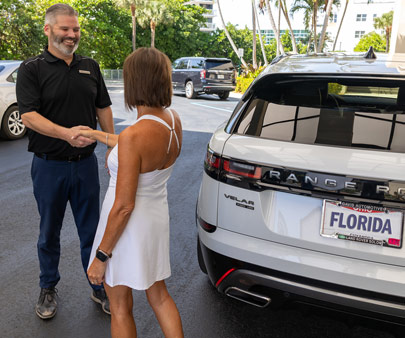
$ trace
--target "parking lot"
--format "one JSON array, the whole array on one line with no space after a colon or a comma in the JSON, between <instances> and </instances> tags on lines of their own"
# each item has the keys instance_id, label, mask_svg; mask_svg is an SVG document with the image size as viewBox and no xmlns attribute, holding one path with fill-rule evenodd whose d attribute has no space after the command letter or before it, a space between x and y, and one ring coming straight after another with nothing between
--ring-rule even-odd
<instances>
[{"instance_id":1,"label":"parking lot","mask_svg":"<svg viewBox=\"0 0 405 338\"><path fill-rule=\"evenodd\" d=\"M166 283L179 308L186 337L202 338L257 337L303 338L307 337L354 338L372 337L377 338L405 337L405 328L300 304L285 305L275 309L271 308L261 309L239 302L218 293L209 283L207 277L199 270L196 253L195 205L202 173L202 166L208 140L214 129L230 115L238 99L232 96L228 101L220 101L215 96L204 96L192 101L180 96L174 96L172 107L178 111L182 119L184 131L183 149L168 185L171 222L171 253L172 275ZM1 270L0 275L0 337L110 337L109 318L90 299L90 288L87 284L80 264L79 243L71 212L68 207L61 236L62 254L60 265L61 280L57 287L59 291L60 307L55 318L49 321L42 321L35 315L34 308L39 293L38 280L39 269L36 253L39 217L33 195L30 174L30 162L33 155L26 152L27 138L16 141L0 141L0 184L1 188L0 247ZM134 311L139 337L152 338L163 336L143 292L134 292ZM109 84L117 132L121 132L136 116L124 110L122 88L119 84ZM105 148L101 145L96 148L103 196L108 183L108 175L104 167L103 159Z\"/></svg>"}]
</instances>

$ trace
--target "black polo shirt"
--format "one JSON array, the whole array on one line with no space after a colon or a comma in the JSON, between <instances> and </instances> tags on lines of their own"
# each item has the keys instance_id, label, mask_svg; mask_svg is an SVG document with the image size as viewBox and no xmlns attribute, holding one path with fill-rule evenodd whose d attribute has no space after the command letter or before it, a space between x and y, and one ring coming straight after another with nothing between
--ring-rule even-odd
<instances>
[{"instance_id":1,"label":"black polo shirt","mask_svg":"<svg viewBox=\"0 0 405 338\"><path fill-rule=\"evenodd\" d=\"M69 66L62 60L52 55L46 47L42 54L24 61L19 68L16 89L19 110L21 114L34 111L55 123L68 128L79 125L88 126L94 129L97 127L96 108L105 108L112 104L98 65L93 59L74 54L73 60ZM52 156L72 156L90 153L94 150L96 143L84 148L71 147L69 143L60 139L49 137L28 129L29 143L27 151L46 154Z\"/></svg>"}]
</instances>

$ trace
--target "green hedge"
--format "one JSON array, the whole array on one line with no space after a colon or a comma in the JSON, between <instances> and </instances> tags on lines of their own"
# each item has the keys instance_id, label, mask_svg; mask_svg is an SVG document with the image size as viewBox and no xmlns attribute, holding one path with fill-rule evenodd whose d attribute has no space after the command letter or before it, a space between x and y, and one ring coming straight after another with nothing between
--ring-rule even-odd
<instances>
[{"instance_id":1,"label":"green hedge","mask_svg":"<svg viewBox=\"0 0 405 338\"><path fill-rule=\"evenodd\" d=\"M249 70L248 72L244 73L237 77L236 81L236 85L235 92L242 93L244 93L250 85L255 78L259 75L264 68L265 67L260 67L256 70Z\"/></svg>"}]
</instances>

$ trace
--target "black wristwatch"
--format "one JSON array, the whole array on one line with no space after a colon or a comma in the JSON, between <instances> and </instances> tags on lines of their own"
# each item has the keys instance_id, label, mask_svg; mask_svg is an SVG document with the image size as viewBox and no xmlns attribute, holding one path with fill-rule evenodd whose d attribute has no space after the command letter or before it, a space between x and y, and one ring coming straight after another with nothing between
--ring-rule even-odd
<instances>
[{"instance_id":1,"label":"black wristwatch","mask_svg":"<svg viewBox=\"0 0 405 338\"><path fill-rule=\"evenodd\" d=\"M107 253L103 251L98 248L96 252L96 256L94 256L102 262L105 262L110 258L112 257L112 254L108 255Z\"/></svg>"}]
</instances>

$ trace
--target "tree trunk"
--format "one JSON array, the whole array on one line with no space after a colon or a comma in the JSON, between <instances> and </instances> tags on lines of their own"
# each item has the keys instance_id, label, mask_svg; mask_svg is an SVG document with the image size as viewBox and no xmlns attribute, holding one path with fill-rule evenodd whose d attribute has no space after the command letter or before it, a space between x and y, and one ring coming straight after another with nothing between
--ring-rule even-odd
<instances>
[{"instance_id":1,"label":"tree trunk","mask_svg":"<svg viewBox=\"0 0 405 338\"><path fill-rule=\"evenodd\" d=\"M259 34L259 36L261 48L262 53L264 62L264 66L267 66L268 64L267 58L265 53L264 44L262 36L260 27L259 18L257 12L257 10L255 6L253 6L253 7L255 14L258 28Z\"/></svg>"},{"instance_id":2,"label":"tree trunk","mask_svg":"<svg viewBox=\"0 0 405 338\"><path fill-rule=\"evenodd\" d=\"M150 22L151 36L151 47L155 47L155 32L156 24L152 18Z\"/></svg>"},{"instance_id":3,"label":"tree trunk","mask_svg":"<svg viewBox=\"0 0 405 338\"><path fill-rule=\"evenodd\" d=\"M284 49L280 40L279 30L277 29L271 9L270 5L269 0L265 0L266 6L268 13L271 26L275 34L276 41L277 47L277 56L280 55L280 51L283 55L284 52Z\"/></svg>"},{"instance_id":4,"label":"tree trunk","mask_svg":"<svg viewBox=\"0 0 405 338\"><path fill-rule=\"evenodd\" d=\"M318 45L318 50L322 52L323 50L323 45L325 40L326 32L327 27L329 22L329 18L331 11L333 3L333 0L328 0L327 6L326 8L324 20L322 29Z\"/></svg>"},{"instance_id":5,"label":"tree trunk","mask_svg":"<svg viewBox=\"0 0 405 338\"><path fill-rule=\"evenodd\" d=\"M285 0L279 0L279 7L281 4L281 8L285 18L290 31L292 42L293 51L294 53L298 53L296 41L295 37L290 20L288 14L285 2L283 1Z\"/></svg>"},{"instance_id":6,"label":"tree trunk","mask_svg":"<svg viewBox=\"0 0 405 338\"><path fill-rule=\"evenodd\" d=\"M217 1L217 3L220 16L222 24L223 24L224 30L225 33L235 53L235 54L239 56L238 51L238 50L231 37L226 27L223 17L220 5L220 1L218 0ZM248 67L242 56L240 59L242 63L245 68L249 68Z\"/></svg>"},{"instance_id":7,"label":"tree trunk","mask_svg":"<svg viewBox=\"0 0 405 338\"><path fill-rule=\"evenodd\" d=\"M132 3L131 5L132 23L132 43L133 51L137 50L136 49L136 11L135 13L136 9L135 3Z\"/></svg>"},{"instance_id":8,"label":"tree trunk","mask_svg":"<svg viewBox=\"0 0 405 338\"><path fill-rule=\"evenodd\" d=\"M313 18L312 23L313 21L313 34L314 48L314 52L317 53L318 53L317 38L317 34L316 30L317 24L317 14L318 6L317 0L314 0Z\"/></svg>"},{"instance_id":9,"label":"tree trunk","mask_svg":"<svg viewBox=\"0 0 405 338\"><path fill-rule=\"evenodd\" d=\"M257 51L256 32L256 25L255 6L255 0L252 0L252 29L253 37L252 56L252 61L253 69L255 70L258 68L257 63Z\"/></svg>"},{"instance_id":10,"label":"tree trunk","mask_svg":"<svg viewBox=\"0 0 405 338\"><path fill-rule=\"evenodd\" d=\"M386 53L390 52L389 51L390 46L389 44L390 42L391 28L387 27L389 28L386 28Z\"/></svg>"},{"instance_id":11,"label":"tree trunk","mask_svg":"<svg viewBox=\"0 0 405 338\"><path fill-rule=\"evenodd\" d=\"M342 15L342 16L338 29L333 45L332 51L335 51L336 45L338 38L342 25L343 21L345 17L346 11L348 6L349 0L346 0L344 11Z\"/></svg>"},{"instance_id":12,"label":"tree trunk","mask_svg":"<svg viewBox=\"0 0 405 338\"><path fill-rule=\"evenodd\" d=\"M281 38L280 24L281 20L281 8L279 5L278 10L278 17L277 30L278 38L280 43L280 47L282 45ZM281 54L281 49L280 52ZM283 53L284 55L284 52Z\"/></svg>"}]
</instances>

